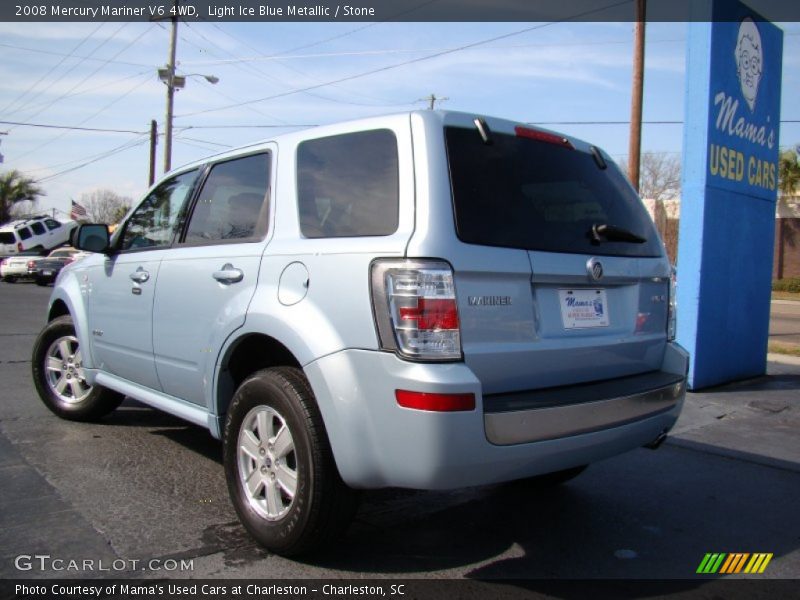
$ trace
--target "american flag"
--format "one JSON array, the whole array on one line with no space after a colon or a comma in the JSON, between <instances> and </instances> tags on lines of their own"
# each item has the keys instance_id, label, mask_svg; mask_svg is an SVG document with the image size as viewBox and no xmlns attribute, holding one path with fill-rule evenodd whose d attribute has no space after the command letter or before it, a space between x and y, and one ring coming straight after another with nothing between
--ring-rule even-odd
<instances>
[{"instance_id":1,"label":"american flag","mask_svg":"<svg viewBox=\"0 0 800 600\"><path fill-rule=\"evenodd\" d=\"M77 203L73 200L71 200L71 207L70 218L73 220L81 220L82 218L86 218L87 214L86 209L81 205Z\"/></svg>"}]
</instances>

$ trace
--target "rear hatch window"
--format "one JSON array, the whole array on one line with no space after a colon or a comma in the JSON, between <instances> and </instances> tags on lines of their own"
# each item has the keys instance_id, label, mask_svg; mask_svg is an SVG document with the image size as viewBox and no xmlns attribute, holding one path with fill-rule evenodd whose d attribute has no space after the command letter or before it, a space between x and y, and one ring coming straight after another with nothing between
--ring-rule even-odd
<instances>
[{"instance_id":1,"label":"rear hatch window","mask_svg":"<svg viewBox=\"0 0 800 600\"><path fill-rule=\"evenodd\" d=\"M466 243L550 252L633 257L660 257L661 248L651 220L634 191L616 166L610 162L602 169L593 155L564 145L509 134L491 133L491 144L484 143L476 128L444 127L449 162L456 226L459 238ZM603 225L634 234L645 241L637 243L593 236L592 229Z\"/></svg>"},{"instance_id":2,"label":"rear hatch window","mask_svg":"<svg viewBox=\"0 0 800 600\"><path fill-rule=\"evenodd\" d=\"M13 232L0 232L0 244L16 244L16 238Z\"/></svg>"}]
</instances>

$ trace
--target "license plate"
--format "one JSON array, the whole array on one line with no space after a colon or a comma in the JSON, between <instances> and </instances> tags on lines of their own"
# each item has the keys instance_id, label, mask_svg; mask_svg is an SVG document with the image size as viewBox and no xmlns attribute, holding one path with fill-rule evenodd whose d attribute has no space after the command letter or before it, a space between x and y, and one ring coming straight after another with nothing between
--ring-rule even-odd
<instances>
[{"instance_id":1,"label":"license plate","mask_svg":"<svg viewBox=\"0 0 800 600\"><path fill-rule=\"evenodd\" d=\"M51 276L53 275L53 271L51 270L43 270L42 273L43 276Z\"/></svg>"},{"instance_id":2,"label":"license plate","mask_svg":"<svg viewBox=\"0 0 800 600\"><path fill-rule=\"evenodd\" d=\"M605 327L609 325L608 306L606 290L602 289L559 289L559 298L563 327L569 329Z\"/></svg>"}]
</instances>

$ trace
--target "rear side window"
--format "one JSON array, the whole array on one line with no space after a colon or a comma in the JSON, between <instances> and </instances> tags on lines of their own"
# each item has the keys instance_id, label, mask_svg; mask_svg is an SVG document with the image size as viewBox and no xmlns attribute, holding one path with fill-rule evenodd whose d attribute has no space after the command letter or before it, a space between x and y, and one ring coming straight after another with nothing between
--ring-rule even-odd
<instances>
[{"instance_id":1,"label":"rear side window","mask_svg":"<svg viewBox=\"0 0 800 600\"><path fill-rule=\"evenodd\" d=\"M261 239L266 232L267 206L266 200L269 186L269 154L259 154L220 163L213 166L203 186L190 219L184 242L193 244L234 240L243 241Z\"/></svg>"},{"instance_id":2,"label":"rear side window","mask_svg":"<svg viewBox=\"0 0 800 600\"><path fill-rule=\"evenodd\" d=\"M24 227L19 229L18 228L17 232L21 240L25 240L30 239L32 235L30 230L26 227Z\"/></svg>"},{"instance_id":3,"label":"rear side window","mask_svg":"<svg viewBox=\"0 0 800 600\"><path fill-rule=\"evenodd\" d=\"M16 238L13 232L0 232L0 243L5 244L16 244Z\"/></svg>"},{"instance_id":4,"label":"rear side window","mask_svg":"<svg viewBox=\"0 0 800 600\"><path fill-rule=\"evenodd\" d=\"M605 169L599 168L591 154L551 143L512 135L492 133L492 144L484 144L477 130L449 127L445 131L457 232L462 241L476 244L565 253L650 257L661 256L661 248L652 222L636 194L613 163ZM647 241L636 243L604 240L598 244L592 241L592 226L604 224L624 229Z\"/></svg>"},{"instance_id":5,"label":"rear side window","mask_svg":"<svg viewBox=\"0 0 800 600\"><path fill-rule=\"evenodd\" d=\"M43 224L39 222L35 222L30 225L30 227L36 235L42 235L46 233L46 232L45 228Z\"/></svg>"},{"instance_id":6,"label":"rear side window","mask_svg":"<svg viewBox=\"0 0 800 600\"><path fill-rule=\"evenodd\" d=\"M399 194L398 155L396 136L389 130L374 130L334 136L301 142L297 151L298 205L301 233L308 238L378 236L391 235L398 228Z\"/></svg>"}]
</instances>

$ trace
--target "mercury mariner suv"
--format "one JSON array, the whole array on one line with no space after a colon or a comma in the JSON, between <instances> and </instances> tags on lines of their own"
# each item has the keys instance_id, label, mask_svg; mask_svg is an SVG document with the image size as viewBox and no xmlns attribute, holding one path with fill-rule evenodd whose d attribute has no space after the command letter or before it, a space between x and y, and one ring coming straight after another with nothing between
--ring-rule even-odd
<instances>
[{"instance_id":1,"label":"mercury mariner suv","mask_svg":"<svg viewBox=\"0 0 800 600\"><path fill-rule=\"evenodd\" d=\"M432 490L543 476L565 480L593 462L639 447L658 445L676 421L684 399L687 355L673 340L675 328L671 268L656 230L636 194L607 153L583 141L506 120L453 112L421 111L326 126L288 134L193 163L167 174L127 216L111 238L103 225L81 225L74 245L96 254L63 269L52 294L46 321L33 351L33 378L41 399L56 415L73 420L96 419L115 409L126 396L207 428L224 446L224 467L232 503L246 528L263 546L287 556L309 551L339 534L354 512L357 489L396 487Z\"/></svg>"}]
</instances>

